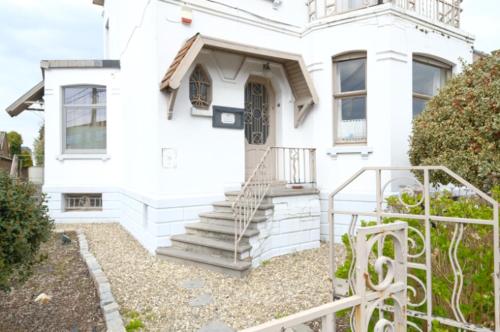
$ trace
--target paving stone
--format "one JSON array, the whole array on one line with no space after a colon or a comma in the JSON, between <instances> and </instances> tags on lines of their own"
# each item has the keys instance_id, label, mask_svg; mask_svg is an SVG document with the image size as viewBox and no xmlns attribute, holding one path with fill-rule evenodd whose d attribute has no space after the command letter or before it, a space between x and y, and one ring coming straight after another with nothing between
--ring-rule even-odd
<instances>
[{"instance_id":1,"label":"paving stone","mask_svg":"<svg viewBox=\"0 0 500 332\"><path fill-rule=\"evenodd\" d=\"M235 332L235 330L231 328L221 321L217 320L214 320L201 328L196 332Z\"/></svg>"},{"instance_id":2,"label":"paving stone","mask_svg":"<svg viewBox=\"0 0 500 332\"><path fill-rule=\"evenodd\" d=\"M205 283L204 282L202 279L189 279L182 282L181 287L187 289L196 289L203 288Z\"/></svg>"},{"instance_id":3,"label":"paving stone","mask_svg":"<svg viewBox=\"0 0 500 332\"><path fill-rule=\"evenodd\" d=\"M189 304L192 307L199 307L208 305L213 303L213 298L211 294L203 293L205 294L202 294L190 301Z\"/></svg>"}]
</instances>

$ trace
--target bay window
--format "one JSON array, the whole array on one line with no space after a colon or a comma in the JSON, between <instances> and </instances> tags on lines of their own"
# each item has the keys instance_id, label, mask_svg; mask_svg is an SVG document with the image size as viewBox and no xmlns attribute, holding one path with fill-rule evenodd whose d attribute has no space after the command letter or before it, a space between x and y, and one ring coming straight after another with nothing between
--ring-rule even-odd
<instances>
[{"instance_id":1,"label":"bay window","mask_svg":"<svg viewBox=\"0 0 500 332\"><path fill-rule=\"evenodd\" d=\"M451 74L451 68L450 66L432 59L422 57L418 56L414 56L413 65L413 117L418 116L424 109L427 102L438 93L439 89L443 86Z\"/></svg>"},{"instance_id":2,"label":"bay window","mask_svg":"<svg viewBox=\"0 0 500 332\"><path fill-rule=\"evenodd\" d=\"M367 66L365 53L359 53L346 56L334 58L334 120L335 136L334 143L365 143L367 138L367 118L366 114L367 106L366 71Z\"/></svg>"}]
</instances>

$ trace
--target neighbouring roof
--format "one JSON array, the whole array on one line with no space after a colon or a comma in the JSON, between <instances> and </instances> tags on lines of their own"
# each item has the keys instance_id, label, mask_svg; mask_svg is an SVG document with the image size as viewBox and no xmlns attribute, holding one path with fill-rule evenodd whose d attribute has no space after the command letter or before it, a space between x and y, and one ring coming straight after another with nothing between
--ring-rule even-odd
<instances>
[{"instance_id":1,"label":"neighbouring roof","mask_svg":"<svg viewBox=\"0 0 500 332\"><path fill-rule=\"evenodd\" d=\"M16 101L6 108L6 112L12 117L19 115L22 112L27 109L33 104L37 102L43 98L44 94L44 81L41 81L19 98Z\"/></svg>"},{"instance_id":2,"label":"neighbouring roof","mask_svg":"<svg viewBox=\"0 0 500 332\"><path fill-rule=\"evenodd\" d=\"M161 82L161 90L166 91L171 94L169 109L169 119L172 117L173 105L177 91L180 86L182 80L192 65L202 49L212 49L266 60L282 64L287 75L289 83L295 98L295 125L297 126L304 120L312 106L318 103L318 97L311 78L301 55L268 49L211 38L200 34L197 34L186 41L177 54Z\"/></svg>"},{"instance_id":3,"label":"neighbouring roof","mask_svg":"<svg viewBox=\"0 0 500 332\"><path fill-rule=\"evenodd\" d=\"M93 0L93 4L103 6L105 1L106 0Z\"/></svg>"},{"instance_id":4,"label":"neighbouring roof","mask_svg":"<svg viewBox=\"0 0 500 332\"><path fill-rule=\"evenodd\" d=\"M108 68L112 69L113 68L120 69L120 60L42 60L40 64L42 69L59 68L66 68L70 69L75 68Z\"/></svg>"}]
</instances>

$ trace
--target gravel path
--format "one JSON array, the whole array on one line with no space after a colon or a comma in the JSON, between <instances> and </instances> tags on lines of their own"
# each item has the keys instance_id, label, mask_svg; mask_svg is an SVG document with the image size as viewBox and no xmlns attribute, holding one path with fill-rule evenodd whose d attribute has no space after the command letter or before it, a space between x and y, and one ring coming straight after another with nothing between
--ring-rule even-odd
<instances>
[{"instance_id":1,"label":"gravel path","mask_svg":"<svg viewBox=\"0 0 500 332\"><path fill-rule=\"evenodd\" d=\"M89 242L90 249L96 257L110 281L113 293L121 307L120 311L125 319L138 317L144 324L147 331L189 332L196 331L211 321L220 320L235 329L248 327L326 303L331 299L331 287L328 277L328 248L323 244L320 249L306 251L272 259L253 271L245 279L236 279L203 269L165 261L150 255L119 224L93 224L91 225L59 225L58 228L69 229L83 228ZM201 303L210 303L202 306L192 306Z\"/></svg>"}]
</instances>

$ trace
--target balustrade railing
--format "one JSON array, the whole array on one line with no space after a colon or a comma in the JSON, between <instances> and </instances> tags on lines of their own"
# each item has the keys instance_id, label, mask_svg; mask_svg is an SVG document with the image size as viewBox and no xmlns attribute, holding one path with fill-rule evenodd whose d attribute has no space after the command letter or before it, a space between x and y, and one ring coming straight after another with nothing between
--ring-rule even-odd
<instances>
[{"instance_id":1,"label":"balustrade railing","mask_svg":"<svg viewBox=\"0 0 500 332\"><path fill-rule=\"evenodd\" d=\"M259 161L249 175L241 190L232 205L232 209L234 217L234 259L237 260L239 244L252 219L253 219L265 196L269 193L270 188L274 185L279 186L285 186L290 185L295 188L307 186L310 187L315 187L316 183L316 150L311 148L268 147L263 153Z\"/></svg>"},{"instance_id":2,"label":"balustrade railing","mask_svg":"<svg viewBox=\"0 0 500 332\"><path fill-rule=\"evenodd\" d=\"M359 9L388 3L392 3L396 6L416 13L432 21L439 22L456 27L460 26L461 5L461 0L308 0L308 13L310 21L320 18ZM323 2L322 6L317 5L321 2Z\"/></svg>"}]
</instances>

